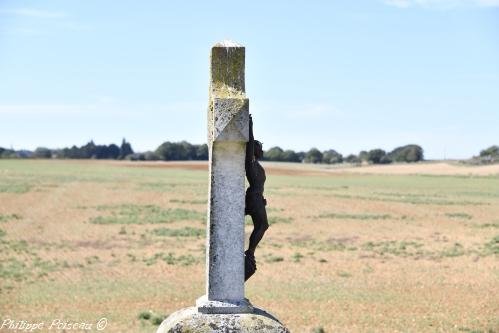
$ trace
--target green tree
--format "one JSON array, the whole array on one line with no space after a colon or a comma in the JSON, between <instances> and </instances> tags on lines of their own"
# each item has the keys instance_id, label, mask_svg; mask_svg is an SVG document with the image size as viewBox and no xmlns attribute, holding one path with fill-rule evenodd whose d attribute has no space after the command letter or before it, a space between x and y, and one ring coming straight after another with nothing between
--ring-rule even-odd
<instances>
[{"instance_id":1,"label":"green tree","mask_svg":"<svg viewBox=\"0 0 499 333\"><path fill-rule=\"evenodd\" d=\"M480 152L480 157L489 157L487 156L495 157L499 157L499 146L494 145L490 147L481 151Z\"/></svg>"},{"instance_id":2,"label":"green tree","mask_svg":"<svg viewBox=\"0 0 499 333\"><path fill-rule=\"evenodd\" d=\"M358 156L358 158L359 158L361 162L367 162L369 157L369 153L366 151L361 151Z\"/></svg>"},{"instance_id":3,"label":"green tree","mask_svg":"<svg viewBox=\"0 0 499 333\"><path fill-rule=\"evenodd\" d=\"M203 144L195 146L196 147L195 158L193 159L200 160L208 160L209 156L208 145L206 144Z\"/></svg>"},{"instance_id":4,"label":"green tree","mask_svg":"<svg viewBox=\"0 0 499 333\"><path fill-rule=\"evenodd\" d=\"M268 150L264 152L264 158L265 160L274 161L283 161L283 156L284 150L277 146L275 147L273 147Z\"/></svg>"},{"instance_id":5,"label":"green tree","mask_svg":"<svg viewBox=\"0 0 499 333\"><path fill-rule=\"evenodd\" d=\"M50 149L42 147L37 147L33 153L33 157L36 158L50 158L52 157L52 153Z\"/></svg>"},{"instance_id":6,"label":"green tree","mask_svg":"<svg viewBox=\"0 0 499 333\"><path fill-rule=\"evenodd\" d=\"M396 162L415 162L423 160L424 154L423 150L419 145L410 144L412 145L407 145L396 148L387 155L392 160Z\"/></svg>"},{"instance_id":7,"label":"green tree","mask_svg":"<svg viewBox=\"0 0 499 333\"><path fill-rule=\"evenodd\" d=\"M116 159L119 157L120 153L120 149L116 144L112 144L108 146L106 150L106 157L104 158L112 159Z\"/></svg>"},{"instance_id":8,"label":"green tree","mask_svg":"<svg viewBox=\"0 0 499 333\"><path fill-rule=\"evenodd\" d=\"M299 155L292 150L285 150L282 154L282 160L288 162L301 162Z\"/></svg>"},{"instance_id":9,"label":"green tree","mask_svg":"<svg viewBox=\"0 0 499 333\"><path fill-rule=\"evenodd\" d=\"M317 163L321 163L322 161L323 154L316 148L312 148L305 154L304 161L306 163L312 163L316 164Z\"/></svg>"},{"instance_id":10,"label":"green tree","mask_svg":"<svg viewBox=\"0 0 499 333\"><path fill-rule=\"evenodd\" d=\"M336 151L332 149L325 151L323 153L322 159L322 163L332 164L341 163L343 162L343 156L339 153Z\"/></svg>"},{"instance_id":11,"label":"green tree","mask_svg":"<svg viewBox=\"0 0 499 333\"><path fill-rule=\"evenodd\" d=\"M362 161L356 156L357 155L351 154L347 156L344 160L345 162L354 164L359 163Z\"/></svg>"},{"instance_id":12,"label":"green tree","mask_svg":"<svg viewBox=\"0 0 499 333\"><path fill-rule=\"evenodd\" d=\"M185 141L179 142L170 142L166 141L157 148L155 152L158 157L163 160L169 161L170 160L191 160L196 159L197 153L197 148Z\"/></svg>"},{"instance_id":13,"label":"green tree","mask_svg":"<svg viewBox=\"0 0 499 333\"><path fill-rule=\"evenodd\" d=\"M159 158L156 154L155 152L149 151L145 151L147 152L143 153L144 157L144 160L149 161L154 161L159 160Z\"/></svg>"},{"instance_id":14,"label":"green tree","mask_svg":"<svg viewBox=\"0 0 499 333\"><path fill-rule=\"evenodd\" d=\"M380 149L372 149L374 150L370 150L367 154L367 161L368 161L374 164L380 164L383 158L386 154L386 153L384 150Z\"/></svg>"},{"instance_id":15,"label":"green tree","mask_svg":"<svg viewBox=\"0 0 499 333\"><path fill-rule=\"evenodd\" d=\"M118 157L119 159L123 159L127 156L134 153L133 148L132 150L131 144L126 141L124 137L123 139L120 148L119 156Z\"/></svg>"}]
</instances>

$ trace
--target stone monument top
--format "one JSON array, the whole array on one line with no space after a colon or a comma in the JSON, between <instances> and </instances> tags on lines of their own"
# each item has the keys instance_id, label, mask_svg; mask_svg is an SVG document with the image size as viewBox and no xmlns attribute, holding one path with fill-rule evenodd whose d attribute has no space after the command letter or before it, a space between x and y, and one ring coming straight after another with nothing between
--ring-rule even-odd
<instances>
[{"instance_id":1,"label":"stone monument top","mask_svg":"<svg viewBox=\"0 0 499 333\"><path fill-rule=\"evenodd\" d=\"M223 97L237 97L244 98L245 92L245 47L237 43L228 40L217 43L213 46L211 55L210 78L210 93L212 96Z\"/></svg>"}]
</instances>

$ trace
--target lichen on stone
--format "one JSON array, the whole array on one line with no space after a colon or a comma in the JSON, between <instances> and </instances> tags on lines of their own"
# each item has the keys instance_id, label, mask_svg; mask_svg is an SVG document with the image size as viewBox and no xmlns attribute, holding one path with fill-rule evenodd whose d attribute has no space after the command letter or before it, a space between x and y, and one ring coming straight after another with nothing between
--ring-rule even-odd
<instances>
[{"instance_id":1,"label":"lichen on stone","mask_svg":"<svg viewBox=\"0 0 499 333\"><path fill-rule=\"evenodd\" d=\"M223 47L215 46L212 48L211 59L211 80L210 84L211 90L213 95L236 97L240 95L244 95L245 89L245 47Z\"/></svg>"}]
</instances>

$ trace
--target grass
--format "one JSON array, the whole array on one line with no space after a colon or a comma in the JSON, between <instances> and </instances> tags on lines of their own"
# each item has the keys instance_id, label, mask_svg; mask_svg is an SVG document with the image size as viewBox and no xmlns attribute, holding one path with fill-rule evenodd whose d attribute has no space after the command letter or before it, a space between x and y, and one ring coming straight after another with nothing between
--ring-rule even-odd
<instances>
[{"instance_id":1,"label":"grass","mask_svg":"<svg viewBox=\"0 0 499 333\"><path fill-rule=\"evenodd\" d=\"M20 215L16 214L4 215L0 214L0 222L6 222L14 220L18 220L22 218Z\"/></svg>"},{"instance_id":2,"label":"grass","mask_svg":"<svg viewBox=\"0 0 499 333\"><path fill-rule=\"evenodd\" d=\"M189 227L185 227L183 228L177 229L159 228L152 230L152 233L157 236L174 237L200 237L205 235L207 230L203 229Z\"/></svg>"},{"instance_id":3,"label":"grass","mask_svg":"<svg viewBox=\"0 0 499 333\"><path fill-rule=\"evenodd\" d=\"M2 183L0 185L0 193L15 193L19 194L28 192L33 188L33 184L26 183L22 182L8 181L10 182Z\"/></svg>"},{"instance_id":4,"label":"grass","mask_svg":"<svg viewBox=\"0 0 499 333\"><path fill-rule=\"evenodd\" d=\"M304 259L304 257L301 253L297 252L295 252L292 257L293 262L300 262L303 257Z\"/></svg>"},{"instance_id":5,"label":"grass","mask_svg":"<svg viewBox=\"0 0 499 333\"><path fill-rule=\"evenodd\" d=\"M457 200L433 199L430 197L425 197L421 198L417 197L386 198L374 196L364 196L360 195L340 194L333 193L329 195L337 198L346 199L358 200L371 201L390 202L405 203L415 205L427 205L450 206L478 206L489 205L488 202L475 201L469 200Z\"/></svg>"},{"instance_id":6,"label":"grass","mask_svg":"<svg viewBox=\"0 0 499 333\"><path fill-rule=\"evenodd\" d=\"M284 261L284 257L280 256L276 256L272 254L267 254L263 256L265 262L267 263L271 263L282 262Z\"/></svg>"},{"instance_id":7,"label":"grass","mask_svg":"<svg viewBox=\"0 0 499 333\"><path fill-rule=\"evenodd\" d=\"M170 253L159 252L150 257L145 258L142 260L147 266L153 265L160 261L164 262L169 265L176 265L187 266L195 264L201 260L191 255L182 255L178 256L170 252Z\"/></svg>"},{"instance_id":8,"label":"grass","mask_svg":"<svg viewBox=\"0 0 499 333\"><path fill-rule=\"evenodd\" d=\"M38 256L34 256L21 260L15 257L0 260L0 279L7 281L18 281L16 282L24 281L31 283L40 278L47 276L51 273L63 270L63 269L70 268L69 264L65 261L56 260L44 260Z\"/></svg>"},{"instance_id":9,"label":"grass","mask_svg":"<svg viewBox=\"0 0 499 333\"><path fill-rule=\"evenodd\" d=\"M393 217L391 215L387 214L356 214L336 213L330 213L326 214L322 214L316 217L316 218L327 219L343 219L364 220L385 220L390 219Z\"/></svg>"},{"instance_id":10,"label":"grass","mask_svg":"<svg viewBox=\"0 0 499 333\"><path fill-rule=\"evenodd\" d=\"M381 256L389 255L405 257L414 256L420 256L425 255L425 252L422 250L423 244L412 241L400 241L392 240L390 241L379 241L375 242L371 241L363 244L362 247L363 250L368 251Z\"/></svg>"},{"instance_id":11,"label":"grass","mask_svg":"<svg viewBox=\"0 0 499 333\"><path fill-rule=\"evenodd\" d=\"M258 271L245 285L245 295L255 304L275 314L293 332L372 332L459 332L499 332L497 293L497 261L499 257L499 190L499 177L374 175L340 173L313 176L278 172L266 168L269 228L256 252ZM124 164L92 161L0 161L0 312L33 320L47 321L61 316L74 320L94 320L104 315L109 319L108 332L150 332L164 319L163 315L193 304L205 291L205 226L205 208L208 180L206 171L153 167L129 167ZM247 216L246 241L251 231L251 219Z\"/></svg>"},{"instance_id":12,"label":"grass","mask_svg":"<svg viewBox=\"0 0 499 333\"><path fill-rule=\"evenodd\" d=\"M486 255L487 254L490 254L499 255L499 235L497 235L490 240L491 241L486 242L484 246Z\"/></svg>"},{"instance_id":13,"label":"grass","mask_svg":"<svg viewBox=\"0 0 499 333\"><path fill-rule=\"evenodd\" d=\"M289 224L290 223L293 221L293 218L289 217L274 216L270 216L269 215L268 220L269 225L271 225L279 223Z\"/></svg>"},{"instance_id":14,"label":"grass","mask_svg":"<svg viewBox=\"0 0 499 333\"><path fill-rule=\"evenodd\" d=\"M477 225L475 226L478 228L499 228L499 222L494 222L496 223L485 223Z\"/></svg>"},{"instance_id":15,"label":"grass","mask_svg":"<svg viewBox=\"0 0 499 333\"><path fill-rule=\"evenodd\" d=\"M290 224L293 220L293 218L292 217L288 217L271 215L272 216L268 216L267 220L269 225L278 224ZM248 225L253 225L253 223L251 217L248 215L246 215L245 218L245 224Z\"/></svg>"},{"instance_id":16,"label":"grass","mask_svg":"<svg viewBox=\"0 0 499 333\"><path fill-rule=\"evenodd\" d=\"M344 278L348 278L352 277L352 274L347 272L342 271L338 271L337 274L337 276Z\"/></svg>"},{"instance_id":17,"label":"grass","mask_svg":"<svg viewBox=\"0 0 499 333\"><path fill-rule=\"evenodd\" d=\"M311 331L311 333L326 333L326 332L323 327L315 327L317 328L313 328Z\"/></svg>"},{"instance_id":18,"label":"grass","mask_svg":"<svg viewBox=\"0 0 499 333\"><path fill-rule=\"evenodd\" d=\"M471 220L473 218L470 214L464 213L446 213L445 215L450 218L460 219Z\"/></svg>"},{"instance_id":19,"label":"grass","mask_svg":"<svg viewBox=\"0 0 499 333\"><path fill-rule=\"evenodd\" d=\"M172 199L168 202L173 203L185 204L200 205L207 205L207 200L186 200Z\"/></svg>"},{"instance_id":20,"label":"grass","mask_svg":"<svg viewBox=\"0 0 499 333\"><path fill-rule=\"evenodd\" d=\"M30 273L27 265L23 262L13 257L0 262L0 278L4 280L10 280L21 281L27 278Z\"/></svg>"},{"instance_id":21,"label":"grass","mask_svg":"<svg viewBox=\"0 0 499 333\"><path fill-rule=\"evenodd\" d=\"M155 205L146 205L124 204L123 205L111 206L98 206L96 210L110 212L110 215L104 216L98 216L90 219L90 223L97 224L147 224L170 223L177 221L190 220L199 220L205 218L205 214L197 211L180 208L173 208L164 209Z\"/></svg>"},{"instance_id":22,"label":"grass","mask_svg":"<svg viewBox=\"0 0 499 333\"><path fill-rule=\"evenodd\" d=\"M461 256L466 254L466 251L463 245L459 243L454 243L452 246L440 252L440 256L445 257L456 257Z\"/></svg>"},{"instance_id":23,"label":"grass","mask_svg":"<svg viewBox=\"0 0 499 333\"><path fill-rule=\"evenodd\" d=\"M353 239L343 239L329 238L325 240L321 240L313 239L309 237L302 237L300 238L293 238L289 239L289 244L292 246L317 251L327 252L332 251L348 251L346 250L354 251L358 249L353 246Z\"/></svg>"},{"instance_id":24,"label":"grass","mask_svg":"<svg viewBox=\"0 0 499 333\"><path fill-rule=\"evenodd\" d=\"M158 314L152 311L148 310L149 311L143 311L139 313L138 318L141 321L146 321L150 322L150 324L155 326L159 326L167 316L168 315L164 315Z\"/></svg>"}]
</instances>

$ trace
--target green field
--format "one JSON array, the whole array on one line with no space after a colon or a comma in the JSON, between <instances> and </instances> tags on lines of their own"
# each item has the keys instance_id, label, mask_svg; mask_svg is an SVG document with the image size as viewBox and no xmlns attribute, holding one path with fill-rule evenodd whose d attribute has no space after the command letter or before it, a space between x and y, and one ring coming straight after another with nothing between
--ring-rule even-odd
<instances>
[{"instance_id":1,"label":"green field","mask_svg":"<svg viewBox=\"0 0 499 333\"><path fill-rule=\"evenodd\" d=\"M272 312L294 333L325 332L499 332L499 176L372 175L344 172L329 173L307 172L304 168L284 170L269 164L266 189L270 227L256 254L258 271L246 286L246 294L253 304ZM129 163L85 161L0 160L0 318L50 323L55 319L71 322L96 322L103 317L108 319L107 332L154 332L164 316L180 308L194 305L195 299L204 293L204 238L208 176L203 164ZM246 232L251 233L251 223L247 219Z\"/></svg>"}]
</instances>

